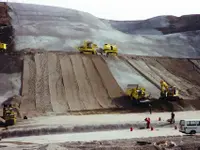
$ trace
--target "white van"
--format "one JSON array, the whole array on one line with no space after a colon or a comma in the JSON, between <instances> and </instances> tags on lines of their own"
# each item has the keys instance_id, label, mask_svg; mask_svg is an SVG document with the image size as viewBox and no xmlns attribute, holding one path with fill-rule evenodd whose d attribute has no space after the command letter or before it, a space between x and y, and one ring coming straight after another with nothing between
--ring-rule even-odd
<instances>
[{"instance_id":1,"label":"white van","mask_svg":"<svg viewBox=\"0 0 200 150\"><path fill-rule=\"evenodd\" d=\"M180 120L179 127L179 131L183 133L189 134L193 134L200 133L200 119L183 119L185 120Z\"/></svg>"}]
</instances>

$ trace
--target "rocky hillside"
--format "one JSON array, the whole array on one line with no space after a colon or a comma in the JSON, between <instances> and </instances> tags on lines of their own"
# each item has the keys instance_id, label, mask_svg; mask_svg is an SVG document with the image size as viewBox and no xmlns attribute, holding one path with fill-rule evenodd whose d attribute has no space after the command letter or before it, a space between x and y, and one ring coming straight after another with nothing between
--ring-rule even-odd
<instances>
[{"instance_id":1,"label":"rocky hillside","mask_svg":"<svg viewBox=\"0 0 200 150\"><path fill-rule=\"evenodd\" d=\"M13 50L14 46L14 40L13 40L14 38L12 25L10 21L11 18L10 17L8 13L8 12L10 9L7 5L6 3L0 3L0 42L7 43L8 45L8 50L11 51Z\"/></svg>"},{"instance_id":2,"label":"rocky hillside","mask_svg":"<svg viewBox=\"0 0 200 150\"><path fill-rule=\"evenodd\" d=\"M108 21L102 20L84 12L68 9L55 7L43 6L27 4L9 3L9 7L11 8L10 15L12 19L12 24L15 30L15 36L16 50L21 50L27 48L40 48L48 50L76 51L75 48L81 41L86 39L91 40L101 46L106 43L114 43L118 45L120 53L137 55L183 57L198 57L200 54L199 35L198 26L198 15L190 22L190 17L184 16L180 18L164 16L158 17L143 21L119 22ZM173 33L175 34L163 35L167 33ZM189 31L183 34L182 31ZM193 25L196 21L197 25Z\"/></svg>"},{"instance_id":3,"label":"rocky hillside","mask_svg":"<svg viewBox=\"0 0 200 150\"><path fill-rule=\"evenodd\" d=\"M151 18L146 20L136 21L116 21L108 20L110 21L105 20L101 20L107 22L108 22L116 29L121 31L125 33L132 34L148 34L152 35L157 34L166 34L179 33L191 31L196 31L200 30L200 15L186 15L184 16L179 17L173 16L162 16Z\"/></svg>"}]
</instances>

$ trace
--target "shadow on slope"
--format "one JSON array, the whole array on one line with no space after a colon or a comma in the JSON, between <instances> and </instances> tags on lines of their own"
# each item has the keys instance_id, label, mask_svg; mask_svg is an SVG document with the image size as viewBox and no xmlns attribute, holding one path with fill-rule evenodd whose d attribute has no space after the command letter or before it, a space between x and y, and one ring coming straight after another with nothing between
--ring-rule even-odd
<instances>
[{"instance_id":1,"label":"shadow on slope","mask_svg":"<svg viewBox=\"0 0 200 150\"><path fill-rule=\"evenodd\" d=\"M163 100L155 99L151 99L152 111L156 112L167 111L181 111L186 109L189 110L188 107L192 104L186 104L186 102L182 101L182 100L174 102L171 102ZM146 103L136 104L127 96L121 96L123 97L118 97L113 99L113 103L120 108L132 110L130 111L134 112L142 112L149 111L149 103Z\"/></svg>"}]
</instances>

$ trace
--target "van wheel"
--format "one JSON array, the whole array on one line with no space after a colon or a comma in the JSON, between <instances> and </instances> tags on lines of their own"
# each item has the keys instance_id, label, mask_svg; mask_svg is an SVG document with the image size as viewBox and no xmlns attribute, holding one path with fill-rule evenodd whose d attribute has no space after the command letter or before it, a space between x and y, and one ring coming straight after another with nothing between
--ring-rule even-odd
<instances>
[{"instance_id":1,"label":"van wheel","mask_svg":"<svg viewBox=\"0 0 200 150\"><path fill-rule=\"evenodd\" d=\"M192 134L196 134L196 132L197 131L193 130L189 133Z\"/></svg>"}]
</instances>

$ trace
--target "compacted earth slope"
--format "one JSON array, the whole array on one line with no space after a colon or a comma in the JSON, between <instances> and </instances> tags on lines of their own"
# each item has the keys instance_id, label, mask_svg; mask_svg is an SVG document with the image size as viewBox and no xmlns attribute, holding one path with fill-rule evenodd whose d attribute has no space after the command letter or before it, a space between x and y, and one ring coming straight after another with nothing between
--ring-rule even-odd
<instances>
[{"instance_id":1,"label":"compacted earth slope","mask_svg":"<svg viewBox=\"0 0 200 150\"><path fill-rule=\"evenodd\" d=\"M24 58L23 83L22 95L23 95L29 98L22 103L22 109L26 110L27 109L37 110L40 112L46 112L65 113L69 111L74 111L111 108L115 107L112 103L112 98L121 96L122 91L120 87L112 75L108 67L104 61L101 57L90 56L86 56L78 54L56 53L51 52L47 53L37 53L34 55L26 55Z\"/></svg>"},{"instance_id":2,"label":"compacted earth slope","mask_svg":"<svg viewBox=\"0 0 200 150\"><path fill-rule=\"evenodd\" d=\"M138 84L146 88L148 93L152 93L152 97L157 98L159 97L160 89L160 80L163 79L170 85L176 86L180 91L180 95L185 101L189 102L187 106L191 109L199 108L195 104L199 103L200 89L198 79L200 76L198 67L191 61L199 61L197 60L164 58L138 57L127 57L123 56L117 57L106 57L77 54L78 53L50 52L44 52L40 53L24 55L22 87L22 95L26 97L23 101L21 110L24 112L37 112L44 113L53 112L57 114L61 114L70 112L79 111L77 112L89 111L104 110L112 109L120 107L121 108L131 108L131 102L123 98L125 89L128 84ZM179 106L175 106L175 110L180 110ZM176 66L172 64L172 62L176 63ZM167 109L165 108L160 108L160 110ZM137 109L133 109L133 111L138 111ZM184 69L177 69L181 67Z\"/></svg>"},{"instance_id":3,"label":"compacted earth slope","mask_svg":"<svg viewBox=\"0 0 200 150\"><path fill-rule=\"evenodd\" d=\"M130 57L126 56L114 57L107 57L83 55L73 53L55 52L47 52L50 47L58 50L63 49L66 51L67 46L71 48L78 43L75 39L81 40L86 37L95 37L96 41L105 41L105 39L113 39L114 34L116 40L119 36L121 43L124 39L127 42L133 41L124 47L120 47L120 51L127 51L126 46L135 45L134 53L148 51L147 56L149 52L161 55L168 54L175 56L193 56L192 51L186 47L187 51L182 49L182 43L187 43L183 37L177 39L177 35L160 37L154 36L150 37L138 35L128 35L114 29L107 23L103 22L99 19L89 14L77 11L52 7L10 3L9 5L11 9L10 14L12 20L11 24L8 14L8 7L3 3L1 3L1 25L9 29L8 31L3 30L4 36L0 36L2 41L8 43L9 47L16 41L16 49L39 47L46 48L46 52L30 54L19 56L20 52L16 55L1 55L0 74L0 79L1 87L0 89L1 103L7 98L16 94L21 94L24 98L20 109L24 112L29 112L46 113L50 112L59 113L67 113L73 111L77 111L81 112L91 110L102 110L128 106L132 106L129 100L121 98L126 88L127 84L138 84L146 88L148 93L151 93L153 97L158 98L160 91L160 87L159 83L161 79L165 80L168 84L176 86L180 91L180 95L189 102L188 106L190 105L189 109L193 109L198 108L200 84L199 80L199 60L191 59L184 59L148 57ZM171 42L176 41L175 45L179 47L178 48L166 43L166 39ZM158 51L146 49L150 45L154 45ZM16 38L13 41L14 36L12 30L12 26L14 26ZM87 31L85 26L90 26L93 30ZM70 29L73 27L73 37ZM171 50L177 54L169 53ZM156 45L155 41L162 45ZM48 23L50 29L46 28ZM12 37L10 39L4 37ZM52 13L50 16L49 11Z\"/></svg>"}]
</instances>

